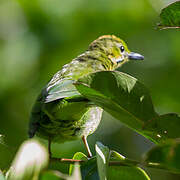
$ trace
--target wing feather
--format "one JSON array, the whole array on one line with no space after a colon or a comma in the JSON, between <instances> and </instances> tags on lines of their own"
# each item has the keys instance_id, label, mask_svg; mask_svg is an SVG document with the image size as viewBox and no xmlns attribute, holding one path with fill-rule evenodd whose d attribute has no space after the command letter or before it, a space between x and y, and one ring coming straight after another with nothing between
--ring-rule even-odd
<instances>
[{"instance_id":1,"label":"wing feather","mask_svg":"<svg viewBox=\"0 0 180 180\"><path fill-rule=\"evenodd\" d=\"M47 87L46 90L46 94L47 94L45 98L45 101L43 102L47 103L60 99L68 97L70 97L78 95L78 96L81 95L77 90L73 84L75 82L74 80L66 79L62 79L56 82L56 83L52 85Z\"/></svg>"}]
</instances>

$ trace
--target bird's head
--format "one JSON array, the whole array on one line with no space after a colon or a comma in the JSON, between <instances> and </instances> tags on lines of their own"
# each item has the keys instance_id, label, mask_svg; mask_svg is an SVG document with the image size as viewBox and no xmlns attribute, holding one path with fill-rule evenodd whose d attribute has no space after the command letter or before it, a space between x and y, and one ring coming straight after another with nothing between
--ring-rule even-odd
<instances>
[{"instance_id":1,"label":"bird's head","mask_svg":"<svg viewBox=\"0 0 180 180\"><path fill-rule=\"evenodd\" d=\"M126 62L130 60L142 60L145 58L141 55L130 51L129 50L125 42L119 38L113 35L105 35L100 37L94 41L89 45L89 51L97 51L102 53L102 56L104 56L104 58L101 58L107 69L111 70L115 69L119 67ZM107 62L104 62L105 61Z\"/></svg>"}]
</instances>

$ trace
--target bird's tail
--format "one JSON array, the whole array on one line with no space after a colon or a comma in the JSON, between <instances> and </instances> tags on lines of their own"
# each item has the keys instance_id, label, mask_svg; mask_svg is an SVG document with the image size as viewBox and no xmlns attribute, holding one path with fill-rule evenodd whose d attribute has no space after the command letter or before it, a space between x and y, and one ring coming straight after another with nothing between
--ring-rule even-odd
<instances>
[{"instance_id":1,"label":"bird's tail","mask_svg":"<svg viewBox=\"0 0 180 180\"><path fill-rule=\"evenodd\" d=\"M37 120L34 118L34 115L31 115L30 120L28 134L29 138L35 137L33 136L35 135L37 130L38 130L39 126L39 123L35 121Z\"/></svg>"},{"instance_id":2,"label":"bird's tail","mask_svg":"<svg viewBox=\"0 0 180 180\"><path fill-rule=\"evenodd\" d=\"M29 138L32 138L36 133L36 132L38 129L40 125L39 122L40 122L41 114L41 103L37 101L33 107L32 110L30 117L29 125L29 129L28 132Z\"/></svg>"}]
</instances>

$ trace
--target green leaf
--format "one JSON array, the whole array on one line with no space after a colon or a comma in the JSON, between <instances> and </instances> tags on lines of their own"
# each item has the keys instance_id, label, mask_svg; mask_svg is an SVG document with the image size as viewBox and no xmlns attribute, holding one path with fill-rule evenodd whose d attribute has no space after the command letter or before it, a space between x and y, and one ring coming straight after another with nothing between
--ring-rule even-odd
<instances>
[{"instance_id":1,"label":"green leaf","mask_svg":"<svg viewBox=\"0 0 180 180\"><path fill-rule=\"evenodd\" d=\"M97 142L95 147L96 151L97 163L99 176L100 178L100 180L107 180L107 171L109 163L109 149L108 147L103 145L102 143L98 142Z\"/></svg>"},{"instance_id":2,"label":"green leaf","mask_svg":"<svg viewBox=\"0 0 180 180\"><path fill-rule=\"evenodd\" d=\"M125 166L131 165L129 166L134 166L138 165L139 162L129 159L125 157L119 153L115 151L111 150L110 153L110 160L113 161L117 161L122 163L122 165L127 165Z\"/></svg>"},{"instance_id":3,"label":"green leaf","mask_svg":"<svg viewBox=\"0 0 180 180\"><path fill-rule=\"evenodd\" d=\"M46 171L41 174L40 179L41 180L65 180L63 179L62 179L62 175L64 178L64 175L58 171L54 171L48 170L50 171Z\"/></svg>"},{"instance_id":4,"label":"green leaf","mask_svg":"<svg viewBox=\"0 0 180 180\"><path fill-rule=\"evenodd\" d=\"M174 172L179 173L180 173L180 142L175 141L171 141L164 144L158 145L150 150L146 155L144 161L145 165L151 167L163 169Z\"/></svg>"},{"instance_id":5,"label":"green leaf","mask_svg":"<svg viewBox=\"0 0 180 180\"><path fill-rule=\"evenodd\" d=\"M51 170L43 172L41 176L40 180L62 180L60 179L65 180L80 180L82 179L81 176L80 168L78 163L77 162L74 166L74 168L71 176L70 176L66 174L64 174L59 171L55 170Z\"/></svg>"},{"instance_id":6,"label":"green leaf","mask_svg":"<svg viewBox=\"0 0 180 180\"><path fill-rule=\"evenodd\" d=\"M145 172L145 171L138 167L121 166L110 166L108 169L108 180L119 180L117 179L126 180L150 180L150 179L146 173Z\"/></svg>"},{"instance_id":7,"label":"green leaf","mask_svg":"<svg viewBox=\"0 0 180 180\"><path fill-rule=\"evenodd\" d=\"M84 179L87 180L99 180L97 169L96 158L92 158L88 160L87 156L80 152L77 152L73 157L73 159L80 160L84 160L87 162L82 163L81 167L80 165L82 178L84 180ZM70 166L69 173L71 176L74 167L75 166L71 164Z\"/></svg>"},{"instance_id":8,"label":"green leaf","mask_svg":"<svg viewBox=\"0 0 180 180\"><path fill-rule=\"evenodd\" d=\"M176 114L172 114L163 115L159 116L155 111L152 102L151 98L148 91L143 84L133 77L121 72L115 71L103 71L90 74L78 80L76 87L81 94L96 104L96 105L101 107L107 112L135 131L156 143L161 143L169 139L180 138L180 133L179 129L180 127L180 118Z\"/></svg>"},{"instance_id":9,"label":"green leaf","mask_svg":"<svg viewBox=\"0 0 180 180\"><path fill-rule=\"evenodd\" d=\"M148 130L147 134L150 133L150 136L155 138L157 137L161 139L162 140L166 141L168 139L172 139L179 138L180 136L180 118L177 114L173 113L168 113L170 114L165 114L154 118L150 120L145 124L144 129L145 131L146 129Z\"/></svg>"},{"instance_id":10,"label":"green leaf","mask_svg":"<svg viewBox=\"0 0 180 180\"><path fill-rule=\"evenodd\" d=\"M180 28L180 1L175 1L177 2L174 2L170 4L166 7L161 10L160 17L160 22L159 26L161 29L174 28Z\"/></svg>"},{"instance_id":11,"label":"green leaf","mask_svg":"<svg viewBox=\"0 0 180 180\"><path fill-rule=\"evenodd\" d=\"M79 180L82 180L80 167L77 162L74 166L74 169L72 173L72 176L68 177L67 180L77 180L75 179Z\"/></svg>"},{"instance_id":12,"label":"green leaf","mask_svg":"<svg viewBox=\"0 0 180 180\"><path fill-rule=\"evenodd\" d=\"M8 180L19 180L24 179L29 180L34 179L34 180L38 179L40 172L47 166L48 162L48 154L45 148L38 142L34 140L27 140L29 141L25 141L21 146L13 162L8 174Z\"/></svg>"},{"instance_id":13,"label":"green leaf","mask_svg":"<svg viewBox=\"0 0 180 180\"><path fill-rule=\"evenodd\" d=\"M115 166L115 163L110 165L108 168L108 180L114 180L118 179L125 180L150 180L150 179L144 170L136 166L137 164L137 162L126 158L117 152L115 151L111 151L111 153L110 160L114 162L114 161L116 162L117 161L118 162L118 166Z\"/></svg>"},{"instance_id":14,"label":"green leaf","mask_svg":"<svg viewBox=\"0 0 180 180\"><path fill-rule=\"evenodd\" d=\"M83 179L88 180L99 180L98 170L97 167L97 163L96 158L91 158L91 159L81 165L81 169L82 179L85 180Z\"/></svg>"},{"instance_id":15,"label":"green leaf","mask_svg":"<svg viewBox=\"0 0 180 180\"><path fill-rule=\"evenodd\" d=\"M156 142L156 141L160 141L159 138L155 138L150 136L147 132L143 132L144 125L148 120L153 118L157 116L152 103L151 98L147 90L143 84L142 84L136 79L124 73L116 71L101 71L103 72L98 72L90 74L77 81L76 87L81 94L87 98L92 101L97 105L101 107L106 111L129 127L135 130L141 134Z\"/></svg>"},{"instance_id":16,"label":"green leaf","mask_svg":"<svg viewBox=\"0 0 180 180\"><path fill-rule=\"evenodd\" d=\"M73 159L76 160L82 160L87 161L88 159L86 155L81 152L78 152L74 154ZM69 175L73 175L72 174L74 168L74 166L72 163L69 168Z\"/></svg>"}]
</instances>

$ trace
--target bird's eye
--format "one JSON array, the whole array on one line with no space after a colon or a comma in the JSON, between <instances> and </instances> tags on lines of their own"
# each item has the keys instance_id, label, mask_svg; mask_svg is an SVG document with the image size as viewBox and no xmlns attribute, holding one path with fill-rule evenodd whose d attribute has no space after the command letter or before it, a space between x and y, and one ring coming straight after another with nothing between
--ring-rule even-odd
<instances>
[{"instance_id":1,"label":"bird's eye","mask_svg":"<svg viewBox=\"0 0 180 180\"><path fill-rule=\"evenodd\" d=\"M120 49L122 53L123 53L125 49L124 50L124 46L120 46Z\"/></svg>"}]
</instances>

